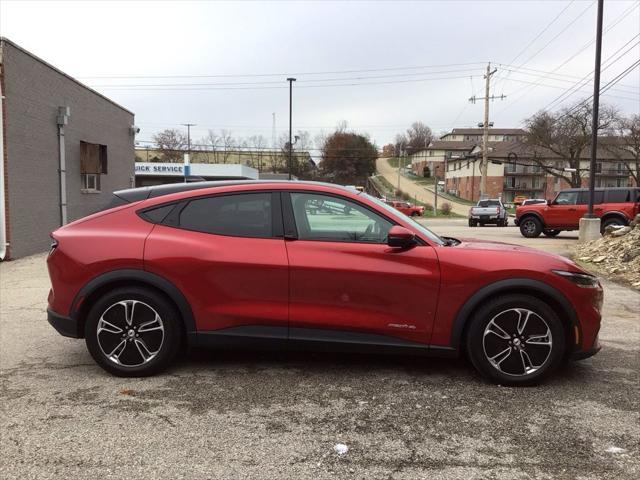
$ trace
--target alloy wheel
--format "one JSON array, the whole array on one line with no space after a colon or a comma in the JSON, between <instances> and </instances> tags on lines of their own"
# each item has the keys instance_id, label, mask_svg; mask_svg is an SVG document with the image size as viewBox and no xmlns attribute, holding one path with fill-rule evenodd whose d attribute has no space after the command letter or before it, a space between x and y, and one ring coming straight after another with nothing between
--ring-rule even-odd
<instances>
[{"instance_id":1,"label":"alloy wheel","mask_svg":"<svg viewBox=\"0 0 640 480\"><path fill-rule=\"evenodd\" d=\"M541 316L530 310L522 308L512 308L503 311L493 317L484 329L483 342L484 354L491 365L499 371L505 374L515 376L524 376L532 374L544 366L550 356L553 346L552 334L548 324Z\"/></svg>"},{"instance_id":2,"label":"alloy wheel","mask_svg":"<svg viewBox=\"0 0 640 480\"><path fill-rule=\"evenodd\" d=\"M99 319L97 326L97 338L100 349L107 359L118 365L126 367L137 367L147 363L154 359L161 349L164 341L164 324L159 314L152 307L145 303L137 300L123 300L115 303L106 309Z\"/></svg>"},{"instance_id":3,"label":"alloy wheel","mask_svg":"<svg viewBox=\"0 0 640 480\"><path fill-rule=\"evenodd\" d=\"M536 225L534 221L532 220L527 220L523 223L522 227L525 232L526 233L530 235L534 234L536 230Z\"/></svg>"}]
</instances>

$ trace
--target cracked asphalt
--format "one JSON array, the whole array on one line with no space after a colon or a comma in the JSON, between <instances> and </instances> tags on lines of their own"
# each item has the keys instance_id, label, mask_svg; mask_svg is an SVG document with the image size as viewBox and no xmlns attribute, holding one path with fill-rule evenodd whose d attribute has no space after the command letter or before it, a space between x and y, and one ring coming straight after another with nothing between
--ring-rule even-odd
<instances>
[{"instance_id":1,"label":"cracked asphalt","mask_svg":"<svg viewBox=\"0 0 640 480\"><path fill-rule=\"evenodd\" d=\"M567 364L547 383L533 388L507 388L484 382L465 361L367 355L270 352L192 352L163 375L145 379L122 379L110 376L94 364L82 341L60 337L46 322L46 298L49 285L43 254L0 264L0 409L0 474L3 479L89 478L210 479L270 478L515 479L635 479L640 477L640 293L605 281L604 323L601 332L602 352L591 359ZM349 447L342 456L332 449L339 442ZM446 221L435 229L448 234ZM491 234L488 226L482 236Z\"/></svg>"}]
</instances>

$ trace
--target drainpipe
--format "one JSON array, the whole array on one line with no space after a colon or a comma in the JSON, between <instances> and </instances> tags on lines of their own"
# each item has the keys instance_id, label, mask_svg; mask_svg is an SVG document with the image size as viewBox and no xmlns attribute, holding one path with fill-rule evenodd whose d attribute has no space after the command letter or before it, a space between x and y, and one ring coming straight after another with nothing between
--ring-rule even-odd
<instances>
[{"instance_id":1,"label":"drainpipe","mask_svg":"<svg viewBox=\"0 0 640 480\"><path fill-rule=\"evenodd\" d=\"M67 125L70 114L70 107L58 107L57 123L58 127L59 149L59 175L60 197L59 203L60 211L60 225L62 226L67 223L67 203L66 180L66 163L65 136L64 127Z\"/></svg>"},{"instance_id":2,"label":"drainpipe","mask_svg":"<svg viewBox=\"0 0 640 480\"><path fill-rule=\"evenodd\" d=\"M4 98L2 90L2 82L0 78L0 261L5 259L7 252L6 221L5 196L4 147L4 115L3 102Z\"/></svg>"}]
</instances>

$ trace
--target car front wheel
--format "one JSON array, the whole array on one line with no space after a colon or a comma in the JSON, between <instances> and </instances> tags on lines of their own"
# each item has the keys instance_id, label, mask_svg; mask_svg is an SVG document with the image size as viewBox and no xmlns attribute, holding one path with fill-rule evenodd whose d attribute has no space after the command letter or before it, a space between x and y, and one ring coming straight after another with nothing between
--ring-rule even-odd
<instances>
[{"instance_id":1,"label":"car front wheel","mask_svg":"<svg viewBox=\"0 0 640 480\"><path fill-rule=\"evenodd\" d=\"M527 238L536 238L541 234L543 230L542 223L537 218L533 217L527 217L520 222L519 227L522 235Z\"/></svg>"},{"instance_id":2,"label":"car front wheel","mask_svg":"<svg viewBox=\"0 0 640 480\"><path fill-rule=\"evenodd\" d=\"M161 295L152 290L139 287L114 289L99 299L90 309L85 328L85 334L87 347L94 360L105 370L115 375L125 377L139 377L152 375L166 368L172 361L178 352L181 342L181 326L179 316L174 307Z\"/></svg>"},{"instance_id":3,"label":"car front wheel","mask_svg":"<svg viewBox=\"0 0 640 480\"><path fill-rule=\"evenodd\" d=\"M561 363L565 349L565 338L564 329L558 316L546 303L534 297L520 294L514 294L496 298L484 305L473 315L467 335L467 353L474 367L484 376L499 384L508 385L529 385L537 383L546 377Z\"/></svg>"}]
</instances>

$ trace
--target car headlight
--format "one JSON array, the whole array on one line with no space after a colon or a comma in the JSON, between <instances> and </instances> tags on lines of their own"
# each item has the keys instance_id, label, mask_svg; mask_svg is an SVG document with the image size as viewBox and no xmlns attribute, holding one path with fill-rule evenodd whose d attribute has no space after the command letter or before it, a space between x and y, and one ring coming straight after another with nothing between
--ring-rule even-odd
<instances>
[{"instance_id":1,"label":"car headlight","mask_svg":"<svg viewBox=\"0 0 640 480\"><path fill-rule=\"evenodd\" d=\"M556 274L561 276L571 281L580 287L585 288L599 288L599 282L597 277L589 274L575 272L556 270L551 270Z\"/></svg>"}]
</instances>

